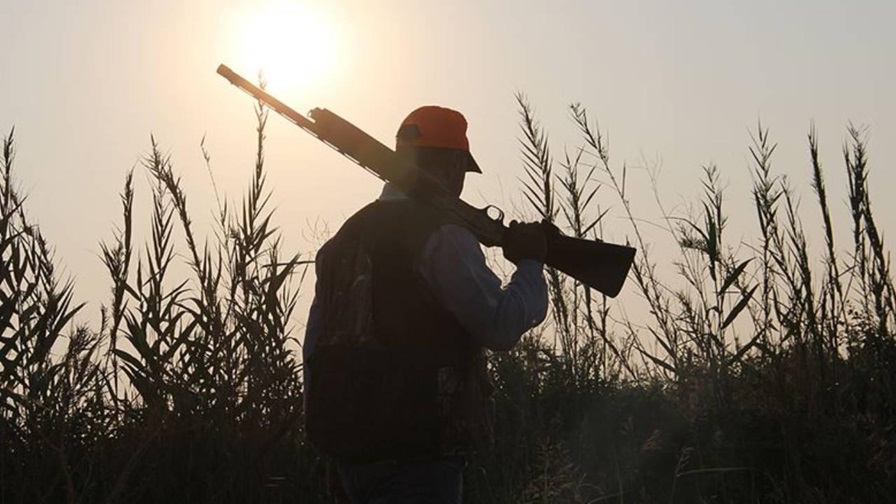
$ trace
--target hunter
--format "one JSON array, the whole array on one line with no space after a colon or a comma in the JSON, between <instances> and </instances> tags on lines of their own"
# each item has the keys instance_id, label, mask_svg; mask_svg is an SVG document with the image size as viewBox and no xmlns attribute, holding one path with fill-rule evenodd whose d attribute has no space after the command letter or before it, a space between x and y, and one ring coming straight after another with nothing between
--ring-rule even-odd
<instances>
[{"instance_id":1,"label":"hunter","mask_svg":"<svg viewBox=\"0 0 896 504\"><path fill-rule=\"evenodd\" d=\"M543 268L547 245L541 224L511 222L502 253L517 267L506 287L488 266L479 243L467 229L448 222L432 208L409 198L387 183L378 199L352 215L316 255L316 293L311 307L303 349L306 390L306 429L311 440L322 452L333 457L345 492L353 503L462 502L462 472L474 448L487 447L492 437L491 383L487 374L485 349L504 352L514 347L525 332L543 321L548 307ZM415 161L418 167L432 175L453 195L460 197L467 172L482 173L470 152L466 119L458 111L436 106L423 106L408 114L396 134L396 152Z\"/></svg>"}]
</instances>

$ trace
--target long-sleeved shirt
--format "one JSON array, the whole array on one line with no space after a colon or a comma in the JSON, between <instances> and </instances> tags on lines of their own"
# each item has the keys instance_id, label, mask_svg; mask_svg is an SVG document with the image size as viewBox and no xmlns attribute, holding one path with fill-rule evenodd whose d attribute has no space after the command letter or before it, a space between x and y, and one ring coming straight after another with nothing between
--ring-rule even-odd
<instances>
[{"instance_id":1,"label":"long-sleeved shirt","mask_svg":"<svg viewBox=\"0 0 896 504\"><path fill-rule=\"evenodd\" d=\"M438 301L452 314L461 325L480 345L493 350L509 350L514 346L525 331L541 323L545 319L547 308L547 293L542 262L524 259L520 261L509 283L503 289L500 279L488 268L480 244L469 231L457 225L445 224L432 233L426 242L415 267ZM320 293L316 293L310 309L303 350L306 360L311 353L321 330L321 318ZM391 200L405 198L405 196L387 183L379 200Z\"/></svg>"}]
</instances>

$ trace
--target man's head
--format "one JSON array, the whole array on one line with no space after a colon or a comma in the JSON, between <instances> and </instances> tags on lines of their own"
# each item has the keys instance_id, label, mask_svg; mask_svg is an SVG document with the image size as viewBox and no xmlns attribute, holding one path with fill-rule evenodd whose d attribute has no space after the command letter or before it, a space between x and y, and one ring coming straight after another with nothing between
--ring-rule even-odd
<instances>
[{"instance_id":1,"label":"man's head","mask_svg":"<svg viewBox=\"0 0 896 504\"><path fill-rule=\"evenodd\" d=\"M463 187L466 171L482 172L470 153L468 140L466 136L467 122L461 113L451 109L435 106L423 106L411 112L402 123L396 135L396 151L401 154L411 156L420 168L426 171L438 179L450 193L459 196Z\"/></svg>"}]
</instances>

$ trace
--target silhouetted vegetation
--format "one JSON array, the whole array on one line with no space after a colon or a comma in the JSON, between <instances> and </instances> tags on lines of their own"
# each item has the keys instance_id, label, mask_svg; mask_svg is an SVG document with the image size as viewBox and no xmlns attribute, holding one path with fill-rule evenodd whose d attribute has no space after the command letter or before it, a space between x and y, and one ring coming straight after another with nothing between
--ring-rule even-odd
<instances>
[{"instance_id":1,"label":"silhouetted vegetation","mask_svg":"<svg viewBox=\"0 0 896 504\"><path fill-rule=\"evenodd\" d=\"M730 242L724 192L716 166L703 168L702 191L692 215L665 215L657 225L673 238L678 250L656 250L630 202L626 167L612 164L606 139L582 106L569 107L581 135L579 145L556 157L526 98L519 96L524 194L532 212L578 237L600 238L609 207L625 216L629 229L613 229L640 250L625 290L638 293L648 315L636 315L554 271L547 271L551 309L549 323L527 335L513 352L492 354L498 437L468 466L466 495L470 503L725 502L886 502L896 491L896 339L896 302L888 254L870 202L868 158L862 130L849 126L843 151L852 229L836 232L814 129L808 135L809 164L823 232L813 232L824 252L812 257L793 186L773 168L775 146L767 129L758 126L750 150L758 238L748 243ZM100 250L111 279L111 296L98 329L70 322L83 306L72 303L72 284L57 279L51 248L26 216L13 174L13 133L3 140L0 188L0 502L333 502L327 483L327 463L306 443L302 429L301 340L290 328L305 315L293 313L306 266L298 254L284 253L271 219L264 170L265 111L257 110L257 156L251 183L237 210L220 203L211 242L200 244L178 176L154 139L143 165L153 180L149 241L138 245L133 240L135 192L130 173L121 192L123 222Z\"/></svg>"}]
</instances>

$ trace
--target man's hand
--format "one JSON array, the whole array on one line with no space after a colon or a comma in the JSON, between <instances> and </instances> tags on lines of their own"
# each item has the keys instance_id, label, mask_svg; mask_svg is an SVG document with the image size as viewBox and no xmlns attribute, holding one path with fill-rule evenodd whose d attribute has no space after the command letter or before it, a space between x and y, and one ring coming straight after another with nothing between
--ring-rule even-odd
<instances>
[{"instance_id":1,"label":"man's hand","mask_svg":"<svg viewBox=\"0 0 896 504\"><path fill-rule=\"evenodd\" d=\"M544 262L547 251L547 243L545 235L545 229L542 223L521 223L517 221L512 221L509 225L508 230L505 234L503 242L503 251L505 258L515 264L524 259L529 259Z\"/></svg>"}]
</instances>

